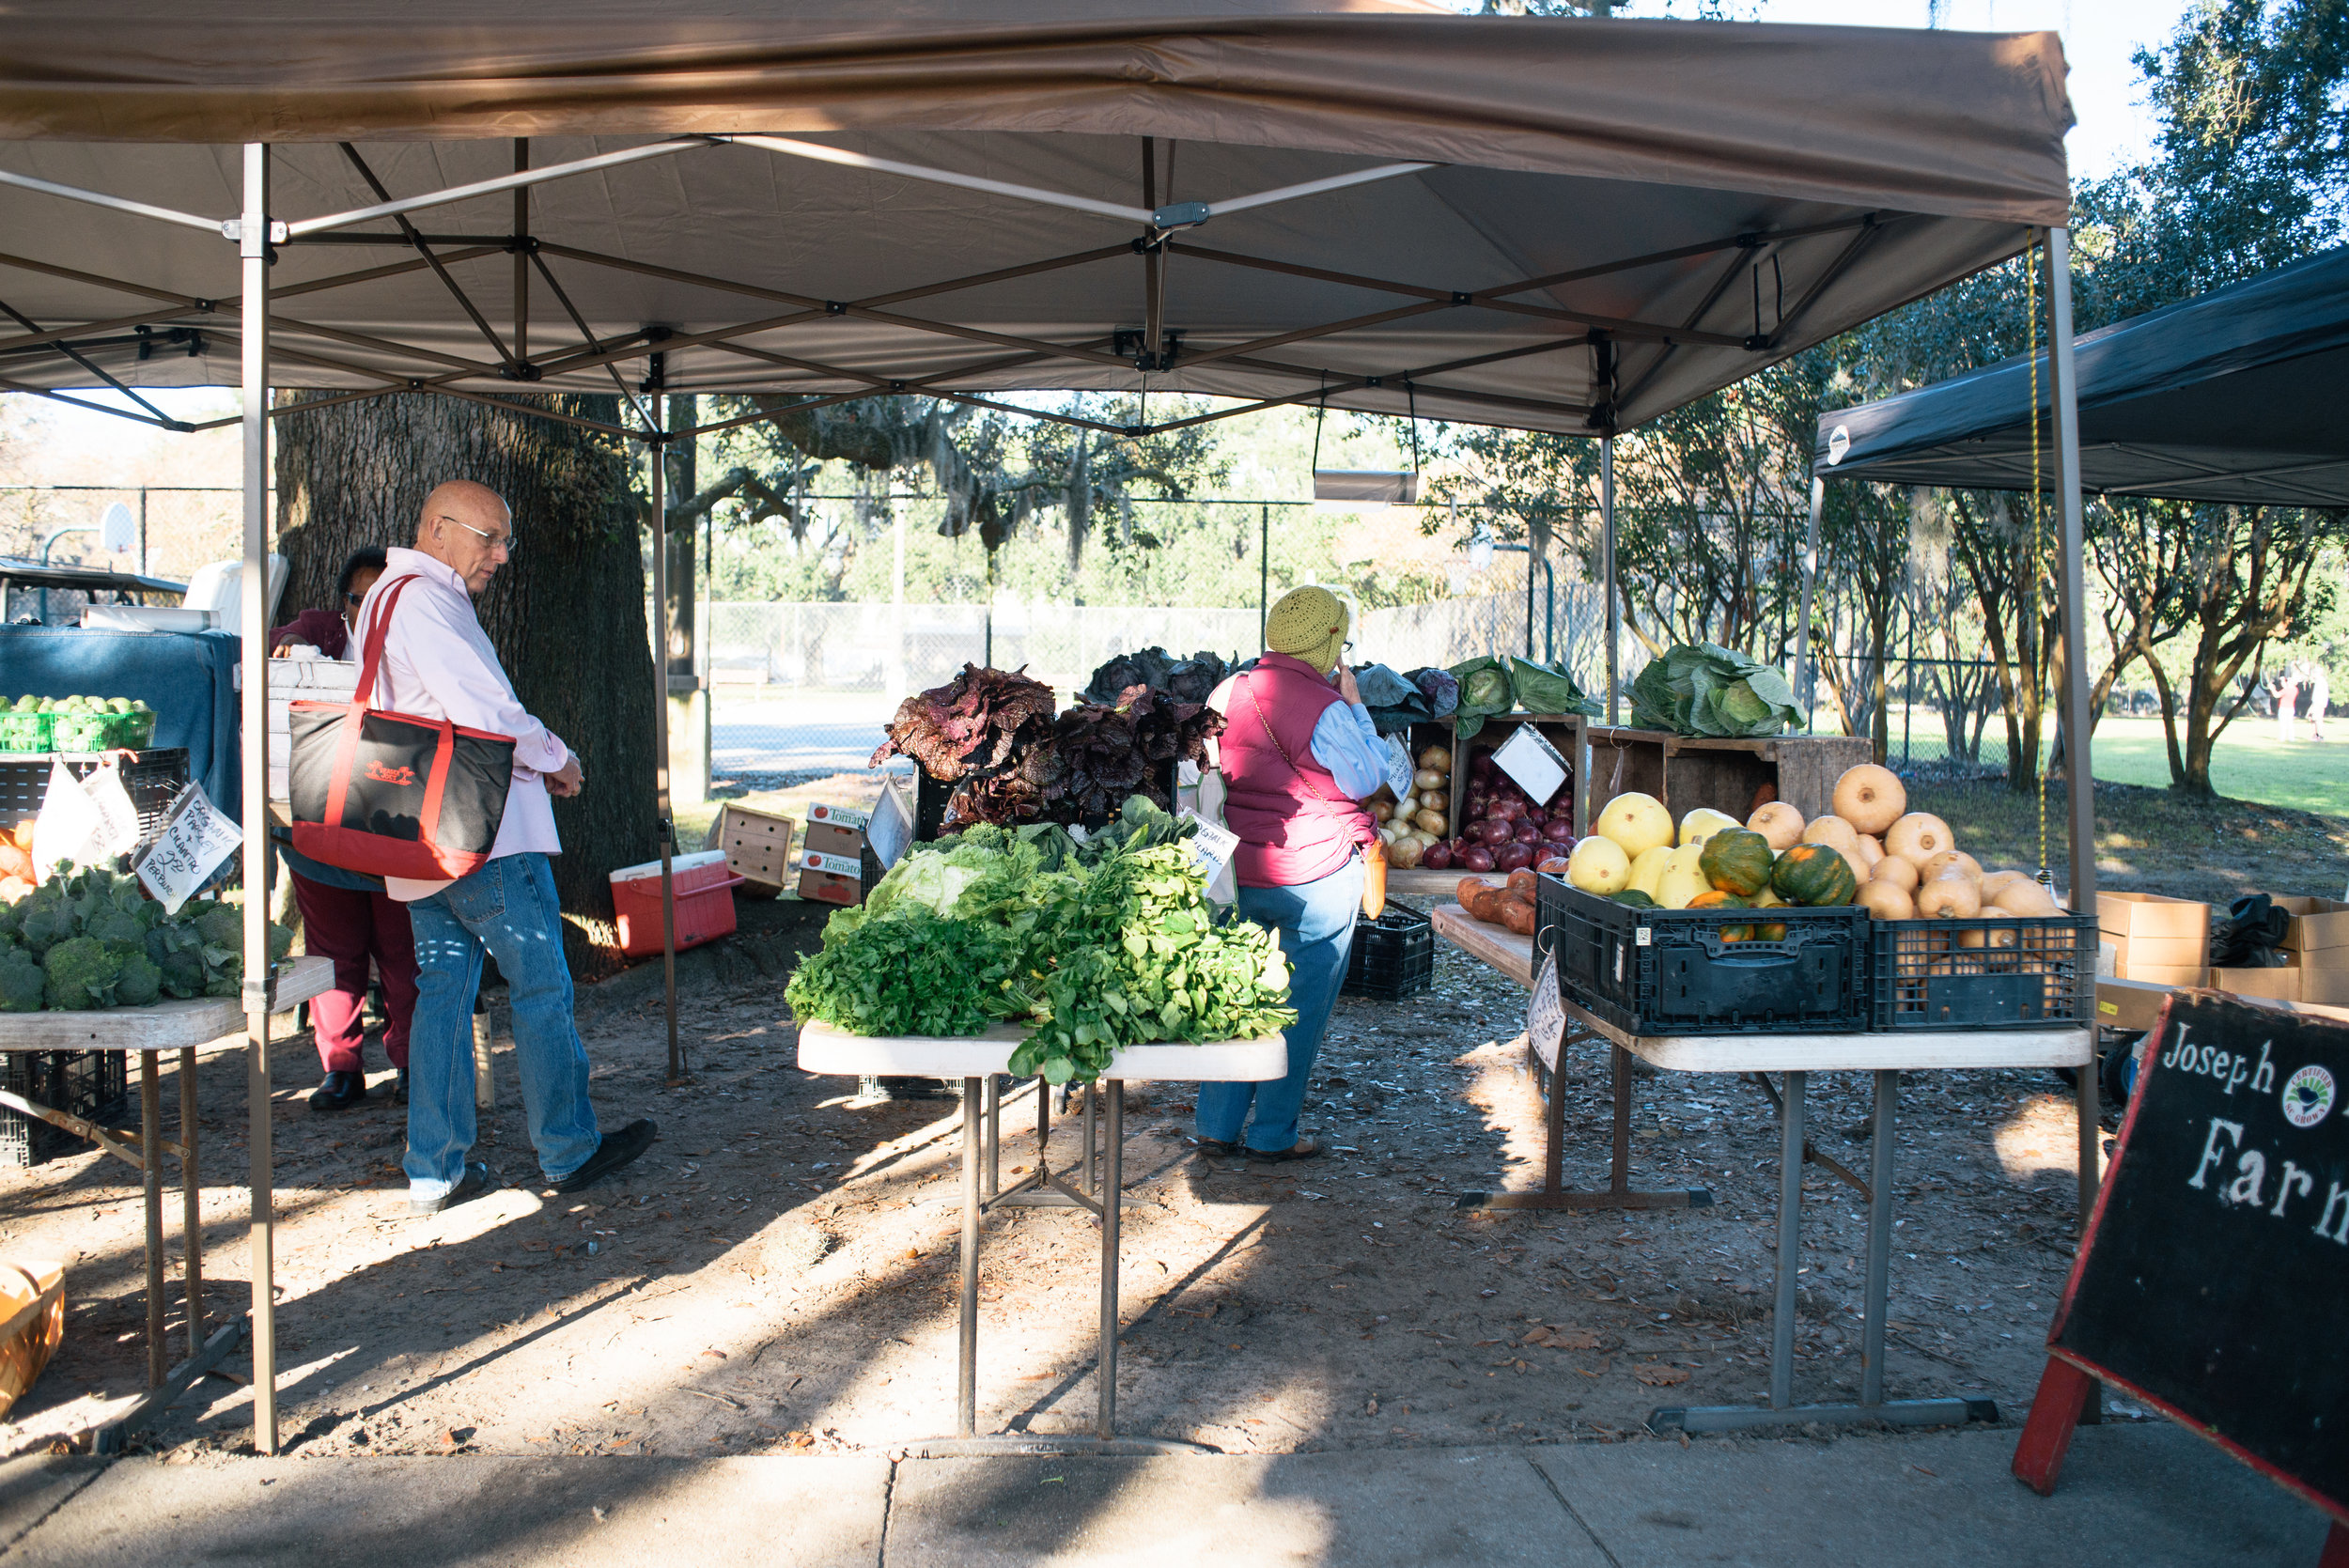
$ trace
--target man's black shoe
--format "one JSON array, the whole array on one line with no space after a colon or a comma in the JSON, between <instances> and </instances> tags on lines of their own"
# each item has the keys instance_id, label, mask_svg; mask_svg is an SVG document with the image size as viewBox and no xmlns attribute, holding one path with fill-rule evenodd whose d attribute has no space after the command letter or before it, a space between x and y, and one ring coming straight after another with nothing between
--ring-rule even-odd
<instances>
[{"instance_id":1,"label":"man's black shoe","mask_svg":"<svg viewBox=\"0 0 2349 1568\"><path fill-rule=\"evenodd\" d=\"M410 1078L409 1068L401 1065L397 1070L397 1078L394 1094L395 1103L403 1106L408 1105Z\"/></svg>"},{"instance_id":2,"label":"man's black shoe","mask_svg":"<svg viewBox=\"0 0 2349 1568\"><path fill-rule=\"evenodd\" d=\"M638 1119L616 1132L603 1135L595 1154L573 1172L553 1184L554 1190L563 1194L580 1190L627 1165L641 1155L656 1138L657 1126L651 1119Z\"/></svg>"},{"instance_id":3,"label":"man's black shoe","mask_svg":"<svg viewBox=\"0 0 2349 1568\"><path fill-rule=\"evenodd\" d=\"M436 1199L411 1199L409 1213L412 1219L434 1215L495 1189L500 1184L496 1175L485 1162L468 1162L460 1180L443 1196Z\"/></svg>"},{"instance_id":4,"label":"man's black shoe","mask_svg":"<svg viewBox=\"0 0 2349 1568\"><path fill-rule=\"evenodd\" d=\"M341 1071L329 1071L319 1086L308 1097L308 1103L315 1111L338 1111L364 1101L368 1097L364 1073Z\"/></svg>"}]
</instances>

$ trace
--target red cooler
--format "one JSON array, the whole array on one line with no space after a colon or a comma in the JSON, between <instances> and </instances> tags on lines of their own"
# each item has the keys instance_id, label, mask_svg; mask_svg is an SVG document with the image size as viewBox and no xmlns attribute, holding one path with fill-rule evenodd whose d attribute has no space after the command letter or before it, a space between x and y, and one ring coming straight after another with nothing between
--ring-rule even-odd
<instances>
[{"instance_id":1,"label":"red cooler","mask_svg":"<svg viewBox=\"0 0 2349 1568\"><path fill-rule=\"evenodd\" d=\"M727 867L725 851L716 850L672 857L671 862L675 907L676 947L680 951L733 933L738 928L732 890L745 881ZM663 949L660 862L655 861L616 870L610 875L621 947L630 956L659 955Z\"/></svg>"}]
</instances>

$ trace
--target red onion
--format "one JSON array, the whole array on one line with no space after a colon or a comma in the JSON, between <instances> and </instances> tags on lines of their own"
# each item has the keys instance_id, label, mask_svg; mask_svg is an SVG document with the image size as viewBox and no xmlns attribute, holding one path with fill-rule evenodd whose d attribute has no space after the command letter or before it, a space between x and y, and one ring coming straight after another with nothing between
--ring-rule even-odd
<instances>
[{"instance_id":1,"label":"red onion","mask_svg":"<svg viewBox=\"0 0 2349 1568\"><path fill-rule=\"evenodd\" d=\"M1472 834L1481 845L1497 846L1509 842L1514 833L1507 820L1497 818L1488 818L1472 825Z\"/></svg>"},{"instance_id":2,"label":"red onion","mask_svg":"<svg viewBox=\"0 0 2349 1568\"><path fill-rule=\"evenodd\" d=\"M1523 807L1517 801L1501 799L1489 803L1486 814L1488 820L1516 820L1523 815Z\"/></svg>"},{"instance_id":3,"label":"red onion","mask_svg":"<svg viewBox=\"0 0 2349 1568\"><path fill-rule=\"evenodd\" d=\"M1454 854L1450 846L1442 841L1428 846L1423 853L1420 863L1423 868L1438 870L1449 869L1454 864Z\"/></svg>"},{"instance_id":4,"label":"red onion","mask_svg":"<svg viewBox=\"0 0 2349 1568\"><path fill-rule=\"evenodd\" d=\"M1487 751L1478 751L1470 761L1470 779L1481 782L1491 778L1496 770L1491 753Z\"/></svg>"},{"instance_id":5,"label":"red onion","mask_svg":"<svg viewBox=\"0 0 2349 1568\"><path fill-rule=\"evenodd\" d=\"M1466 850L1456 861L1457 867L1472 873L1488 873L1496 868L1496 859L1491 851L1480 846Z\"/></svg>"},{"instance_id":6,"label":"red onion","mask_svg":"<svg viewBox=\"0 0 2349 1568\"><path fill-rule=\"evenodd\" d=\"M1564 817L1558 817L1550 820L1542 831L1544 838L1552 843L1571 847L1577 841L1570 820Z\"/></svg>"},{"instance_id":7,"label":"red onion","mask_svg":"<svg viewBox=\"0 0 2349 1568\"><path fill-rule=\"evenodd\" d=\"M1535 806L1528 809L1525 815L1526 819L1532 822L1537 828L1545 826L1548 820L1548 813L1541 807Z\"/></svg>"},{"instance_id":8,"label":"red onion","mask_svg":"<svg viewBox=\"0 0 2349 1568\"><path fill-rule=\"evenodd\" d=\"M1519 819L1513 824L1511 837L1517 843L1532 845L1541 840L1541 831L1529 821Z\"/></svg>"},{"instance_id":9,"label":"red onion","mask_svg":"<svg viewBox=\"0 0 2349 1568\"><path fill-rule=\"evenodd\" d=\"M1515 871L1531 865L1533 859L1533 846L1521 843L1511 843L1499 849L1493 856L1494 870L1504 872Z\"/></svg>"}]
</instances>

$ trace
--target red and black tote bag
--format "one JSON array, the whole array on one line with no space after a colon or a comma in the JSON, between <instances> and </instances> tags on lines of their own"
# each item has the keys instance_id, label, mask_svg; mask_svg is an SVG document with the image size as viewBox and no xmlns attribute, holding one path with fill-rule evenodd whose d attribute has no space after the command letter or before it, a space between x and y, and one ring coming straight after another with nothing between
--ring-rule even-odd
<instances>
[{"instance_id":1,"label":"red and black tote bag","mask_svg":"<svg viewBox=\"0 0 2349 1568\"><path fill-rule=\"evenodd\" d=\"M325 864L371 876L438 881L460 878L488 861L500 826L512 774L515 744L513 737L370 706L390 619L412 575L390 583L365 642L361 675L350 703L294 702L289 706L291 837L295 850Z\"/></svg>"}]
</instances>

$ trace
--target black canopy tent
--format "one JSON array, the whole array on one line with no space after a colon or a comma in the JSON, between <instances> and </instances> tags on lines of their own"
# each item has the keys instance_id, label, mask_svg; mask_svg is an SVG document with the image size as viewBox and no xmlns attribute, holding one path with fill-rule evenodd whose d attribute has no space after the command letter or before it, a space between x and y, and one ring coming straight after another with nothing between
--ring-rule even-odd
<instances>
[{"instance_id":1,"label":"black canopy tent","mask_svg":"<svg viewBox=\"0 0 2349 1568\"><path fill-rule=\"evenodd\" d=\"M2061 53L2053 36L1457 16L1407 0L920 0L881 16L846 0L686 0L655 12L609 0L544 10L426 0L384 19L362 0L256 0L230 18L143 0L29 0L0 19L0 298L25 331L0 340L0 388L70 397L71 387L239 383L243 393L246 625L260 625L271 387L305 386L339 399L440 394L515 408L502 391L619 388L625 436L653 451L720 427L671 429L621 367L656 364L664 389L793 394L797 408L897 391L988 405L1004 390L1088 388L1133 394L1131 419L1066 418L1112 437L1154 429L1152 392L1231 398L1196 420L1308 401L1599 437L1613 699L1612 435L2062 231L2068 209ZM267 1098L269 997L260 900L247 913L257 1447L275 1449ZM246 644L243 813L249 853L266 822L262 648ZM2068 302L2056 295L2052 332L2068 348ZM2077 527L2064 536L2077 603ZM648 464L657 518L665 465ZM665 734L655 740L666 817Z\"/></svg>"},{"instance_id":2,"label":"black canopy tent","mask_svg":"<svg viewBox=\"0 0 2349 1568\"><path fill-rule=\"evenodd\" d=\"M2324 253L2251 280L2083 334L2077 342L2081 484L2094 493L2260 505L2349 507L2349 427L2338 405L2349 380L2349 247ZM2053 477L2043 447L2033 471L2030 359L2019 356L1905 394L1826 414L1819 421L1813 461L1827 477L1986 489L2025 489Z\"/></svg>"}]
</instances>

